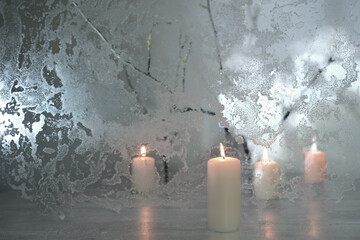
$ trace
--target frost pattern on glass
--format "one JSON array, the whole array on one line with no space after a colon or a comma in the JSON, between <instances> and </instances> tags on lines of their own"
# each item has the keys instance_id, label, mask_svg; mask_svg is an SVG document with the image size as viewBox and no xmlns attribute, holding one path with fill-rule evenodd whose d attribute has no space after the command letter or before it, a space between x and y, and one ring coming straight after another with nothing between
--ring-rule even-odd
<instances>
[{"instance_id":1,"label":"frost pattern on glass","mask_svg":"<svg viewBox=\"0 0 360 240\"><path fill-rule=\"evenodd\" d=\"M24 197L32 200L64 217L65 211L74 201L92 201L117 210L126 205L131 205L138 198L155 198L161 204L179 203L205 186L207 158L218 154L218 144L221 140L227 147L227 154L237 157L246 165L246 159L257 160L264 146L270 147L272 158L280 163L282 171L282 197L294 200L302 197L302 184L303 152L310 146L313 135L319 138L319 148L327 153L329 165L328 190L329 198L340 199L344 190L350 189L354 179L358 178L357 144L360 132L359 83L359 22L360 4L355 1L340 3L333 1L278 1L274 3L259 1L204 0L200 1L96 1L41 0L37 1L0 1L0 34L1 38L0 59L0 95L1 181L4 185L20 191ZM146 144L156 163L158 185L154 193L149 195L136 195L131 188L131 158L139 153L140 144Z\"/></svg>"}]
</instances>

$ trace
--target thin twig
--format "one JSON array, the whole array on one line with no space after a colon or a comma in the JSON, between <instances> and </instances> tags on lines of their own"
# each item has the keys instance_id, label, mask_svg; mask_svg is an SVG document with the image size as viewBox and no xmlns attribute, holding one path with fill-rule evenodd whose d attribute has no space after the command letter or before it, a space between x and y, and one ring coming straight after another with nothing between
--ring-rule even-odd
<instances>
[{"instance_id":1,"label":"thin twig","mask_svg":"<svg viewBox=\"0 0 360 240\"><path fill-rule=\"evenodd\" d=\"M89 25L98 35L104 42L110 45L109 43L103 35L93 24L85 15L79 7L77 3L73 2L72 3L76 8L85 21L85 23L86 21Z\"/></svg>"},{"instance_id":2,"label":"thin twig","mask_svg":"<svg viewBox=\"0 0 360 240\"><path fill-rule=\"evenodd\" d=\"M130 79L126 66L124 66L124 71L126 80L129 87L132 92L135 93L135 96L138 103L142 108L143 110L143 114L147 114L148 112L147 108L143 105L135 89L130 80Z\"/></svg>"},{"instance_id":3,"label":"thin twig","mask_svg":"<svg viewBox=\"0 0 360 240\"><path fill-rule=\"evenodd\" d=\"M85 22L89 24L89 25L103 41L109 48L111 51L116 57L120 61L125 65L129 67L133 70L146 77L154 81L159 84L163 87L171 94L173 93L171 89L164 83L151 75L141 70L135 66L130 62L121 58L120 54L116 52L110 43L106 39L103 35L94 25L85 15L79 7L77 3L73 2L72 3L85 21Z\"/></svg>"},{"instance_id":4,"label":"thin twig","mask_svg":"<svg viewBox=\"0 0 360 240\"><path fill-rule=\"evenodd\" d=\"M148 36L147 44L148 56L147 72L147 74L151 75L150 74L151 58L151 44L152 32L153 28L152 27Z\"/></svg>"},{"instance_id":5,"label":"thin twig","mask_svg":"<svg viewBox=\"0 0 360 240\"><path fill-rule=\"evenodd\" d=\"M314 84L315 84L320 75L324 72L329 65L335 61L332 57L330 57L327 63L323 68L319 69L318 70L314 77L311 80L308 85L305 89L301 91L301 96L303 96L308 90L309 92L310 87ZM283 119L282 120L283 122L288 118L292 111L294 111L297 107L298 103L295 103L292 108L292 109L287 111L284 115ZM305 76L305 78L307 77L309 73L308 72Z\"/></svg>"},{"instance_id":6,"label":"thin twig","mask_svg":"<svg viewBox=\"0 0 360 240\"><path fill-rule=\"evenodd\" d=\"M242 137L243 141L241 144L241 147L240 145L232 135L228 128L224 127L225 135L226 140L227 140L232 143L234 148L236 149L240 149L242 147L244 152L245 158L245 162L247 163L251 162L251 153L248 147L247 142L247 141L244 135L239 135Z\"/></svg>"},{"instance_id":7,"label":"thin twig","mask_svg":"<svg viewBox=\"0 0 360 240\"><path fill-rule=\"evenodd\" d=\"M124 66L124 71L126 80L129 87L132 92L136 92L134 87L131 82L130 79L126 66Z\"/></svg>"},{"instance_id":8,"label":"thin twig","mask_svg":"<svg viewBox=\"0 0 360 240\"><path fill-rule=\"evenodd\" d=\"M251 9L250 5L247 5L248 9L248 13L249 12L251 16L252 28L254 31L257 27L257 25L260 9L257 5L255 6L254 11Z\"/></svg>"},{"instance_id":9,"label":"thin twig","mask_svg":"<svg viewBox=\"0 0 360 240\"><path fill-rule=\"evenodd\" d=\"M162 155L163 160L164 172L164 178L165 184L169 182L169 176L168 163L167 159L165 155Z\"/></svg>"},{"instance_id":10,"label":"thin twig","mask_svg":"<svg viewBox=\"0 0 360 240\"><path fill-rule=\"evenodd\" d=\"M204 7L208 12L210 20L214 35L215 41L216 52L218 60L219 68L221 70L223 69L221 56L220 51L220 46L218 38L218 35L213 18L211 10L210 0L207 0L207 7Z\"/></svg>"},{"instance_id":11,"label":"thin twig","mask_svg":"<svg viewBox=\"0 0 360 240\"><path fill-rule=\"evenodd\" d=\"M251 161L251 153L248 147L247 140L244 135L241 135L241 136L243 139L243 145L244 151L246 158L247 159L245 159L247 163L250 163Z\"/></svg>"},{"instance_id":12,"label":"thin twig","mask_svg":"<svg viewBox=\"0 0 360 240\"><path fill-rule=\"evenodd\" d=\"M215 112L203 109L204 108L200 108L200 111L205 114L212 116L215 116L217 114Z\"/></svg>"},{"instance_id":13,"label":"thin twig","mask_svg":"<svg viewBox=\"0 0 360 240\"><path fill-rule=\"evenodd\" d=\"M172 110L175 112L185 113L188 112L200 112L207 115L214 116L216 115L216 113L212 111L206 110L202 108L198 109L190 107L187 107L179 108L175 105L173 105Z\"/></svg>"},{"instance_id":14,"label":"thin twig","mask_svg":"<svg viewBox=\"0 0 360 240\"><path fill-rule=\"evenodd\" d=\"M165 21L163 22L157 22L153 23L149 33L148 35L147 44L148 55L147 70L147 74L150 75L151 75L150 71L151 65L151 48L153 29L157 26L161 24L168 24L168 25L172 24L172 21Z\"/></svg>"},{"instance_id":15,"label":"thin twig","mask_svg":"<svg viewBox=\"0 0 360 240\"><path fill-rule=\"evenodd\" d=\"M176 75L175 86L174 85L175 92L177 90L179 78L179 73L180 65L181 64L177 63L176 68ZM182 40L182 36L183 35L179 34L179 59L182 59L182 50L184 47L184 43L183 45L181 38Z\"/></svg>"},{"instance_id":16,"label":"thin twig","mask_svg":"<svg viewBox=\"0 0 360 240\"><path fill-rule=\"evenodd\" d=\"M191 52L192 44L191 40L189 43L187 43L188 41L186 37L185 38L183 42L181 33L179 36L179 55L180 63L177 64L176 69L176 74L175 89L177 89L179 80L180 65L181 63L182 69L181 78L182 90L183 94L185 91L186 71L187 62L190 54ZM183 55L183 51L185 47L185 45L188 45L184 58Z\"/></svg>"},{"instance_id":17,"label":"thin twig","mask_svg":"<svg viewBox=\"0 0 360 240\"><path fill-rule=\"evenodd\" d=\"M192 42L190 42L185 56L182 60L182 71L183 69L182 74L182 90L183 94L185 90L185 83L186 67L187 63L189 55L190 55L191 48L192 46Z\"/></svg>"}]
</instances>

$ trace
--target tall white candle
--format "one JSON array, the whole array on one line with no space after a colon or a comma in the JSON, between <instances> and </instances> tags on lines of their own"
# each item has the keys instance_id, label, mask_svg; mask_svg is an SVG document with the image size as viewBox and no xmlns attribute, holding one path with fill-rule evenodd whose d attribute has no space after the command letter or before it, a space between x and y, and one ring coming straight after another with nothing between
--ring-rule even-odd
<instances>
[{"instance_id":1,"label":"tall white candle","mask_svg":"<svg viewBox=\"0 0 360 240\"><path fill-rule=\"evenodd\" d=\"M315 137L314 139L310 151L306 152L305 151L304 170L304 178L305 182L310 183L314 183L321 182L325 181L327 172L327 162L326 155L325 153L318 150L317 148L316 141Z\"/></svg>"},{"instance_id":2,"label":"tall white candle","mask_svg":"<svg viewBox=\"0 0 360 240\"><path fill-rule=\"evenodd\" d=\"M265 199L265 200L277 198L279 193L280 173L279 164L276 162L269 159L267 150L265 147L262 157L261 161L255 163L254 168L254 188L255 196L260 199Z\"/></svg>"},{"instance_id":3,"label":"tall white candle","mask_svg":"<svg viewBox=\"0 0 360 240\"><path fill-rule=\"evenodd\" d=\"M209 159L207 165L208 177L207 181L208 199L208 223L209 229L218 232L230 232L238 230L240 226L241 212L241 165L238 159L229 157L225 157L225 153L222 144L220 144L221 157Z\"/></svg>"},{"instance_id":4,"label":"tall white candle","mask_svg":"<svg viewBox=\"0 0 360 240\"><path fill-rule=\"evenodd\" d=\"M154 162L154 158L146 156L146 150L145 146L141 146L141 156L133 158L132 163L132 177L133 187L139 192L148 192L152 190L153 190L154 184L154 175L155 169Z\"/></svg>"}]
</instances>

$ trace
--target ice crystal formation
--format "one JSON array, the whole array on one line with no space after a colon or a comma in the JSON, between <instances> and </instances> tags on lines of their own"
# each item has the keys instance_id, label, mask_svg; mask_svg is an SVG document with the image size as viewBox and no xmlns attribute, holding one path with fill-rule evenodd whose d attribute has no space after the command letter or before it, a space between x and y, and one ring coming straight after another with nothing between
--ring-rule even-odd
<instances>
[{"instance_id":1,"label":"ice crystal formation","mask_svg":"<svg viewBox=\"0 0 360 240\"><path fill-rule=\"evenodd\" d=\"M359 164L357 151L360 133L359 82L359 23L360 3L356 1L253 1L209 0L191 1L144 0L82 1L54 0L24 1L0 1L0 91L1 187L18 190L24 197L32 200L64 217L63 209L75 201L89 200L117 209L140 196L132 193L130 159L139 153L140 144L146 144L156 162L158 187L152 197L159 199L168 199L181 202L188 193L204 187L206 176L205 160L218 153L217 145L222 140L227 147L228 154L238 157L244 164L248 160L256 161L263 147L268 146L272 150L270 156L281 164L283 175L283 197L293 200L301 196L302 154L310 144L313 136L317 134L320 148L327 152L329 160L329 197L340 199L343 191L351 188L352 181L358 177ZM287 177L285 173L293 173L294 177Z\"/></svg>"}]
</instances>

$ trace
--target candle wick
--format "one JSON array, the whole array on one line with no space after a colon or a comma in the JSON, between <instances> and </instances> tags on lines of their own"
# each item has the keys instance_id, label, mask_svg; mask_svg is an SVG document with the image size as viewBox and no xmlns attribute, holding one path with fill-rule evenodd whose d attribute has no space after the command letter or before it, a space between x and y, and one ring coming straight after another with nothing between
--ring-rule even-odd
<instances>
[{"instance_id":1,"label":"candle wick","mask_svg":"<svg viewBox=\"0 0 360 240\"><path fill-rule=\"evenodd\" d=\"M225 156L222 156L223 160L225 160Z\"/></svg>"}]
</instances>

